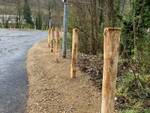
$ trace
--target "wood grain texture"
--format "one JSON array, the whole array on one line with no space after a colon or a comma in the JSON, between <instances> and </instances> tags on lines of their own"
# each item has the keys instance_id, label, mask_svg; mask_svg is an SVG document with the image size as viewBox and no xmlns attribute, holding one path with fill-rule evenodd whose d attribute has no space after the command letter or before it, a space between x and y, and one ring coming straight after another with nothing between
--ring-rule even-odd
<instances>
[{"instance_id":1,"label":"wood grain texture","mask_svg":"<svg viewBox=\"0 0 150 113\"><path fill-rule=\"evenodd\" d=\"M115 109L114 111L115 96L116 86L117 70L118 63L119 49L120 41L121 29L119 28L113 28L109 27L104 29L104 62L103 73L103 77L102 94L102 100L101 113L114 113Z\"/></svg>"},{"instance_id":2,"label":"wood grain texture","mask_svg":"<svg viewBox=\"0 0 150 113\"><path fill-rule=\"evenodd\" d=\"M60 33L58 28L55 28L55 32L54 33L55 37L54 38L55 42L54 46L55 54L56 62L58 63L59 62L59 58L60 54L59 56L60 46Z\"/></svg>"},{"instance_id":3,"label":"wood grain texture","mask_svg":"<svg viewBox=\"0 0 150 113\"><path fill-rule=\"evenodd\" d=\"M71 65L71 78L76 78L76 74L77 68L76 70L77 61L78 47L78 30L77 29L73 29L72 43L72 52Z\"/></svg>"},{"instance_id":4,"label":"wood grain texture","mask_svg":"<svg viewBox=\"0 0 150 113\"><path fill-rule=\"evenodd\" d=\"M53 52L54 52L54 37L55 33L54 35L55 29L53 28L51 29L50 40L50 51Z\"/></svg>"},{"instance_id":5,"label":"wood grain texture","mask_svg":"<svg viewBox=\"0 0 150 113\"><path fill-rule=\"evenodd\" d=\"M51 35L51 28L49 28L48 33L48 46L50 49L50 45Z\"/></svg>"}]
</instances>

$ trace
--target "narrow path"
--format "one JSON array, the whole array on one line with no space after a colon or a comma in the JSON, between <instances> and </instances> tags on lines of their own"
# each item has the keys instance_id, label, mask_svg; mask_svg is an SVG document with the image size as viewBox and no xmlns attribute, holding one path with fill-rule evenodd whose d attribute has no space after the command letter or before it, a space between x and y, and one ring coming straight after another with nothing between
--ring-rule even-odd
<instances>
[{"instance_id":1,"label":"narrow path","mask_svg":"<svg viewBox=\"0 0 150 113\"><path fill-rule=\"evenodd\" d=\"M27 96L27 89L28 91L27 83L28 85L27 80L25 65L26 55L27 51L32 45L34 43L40 40L44 37L45 37L47 33L46 32L36 31L26 31L14 30L0 29L0 113L24 113L26 104Z\"/></svg>"},{"instance_id":2,"label":"narrow path","mask_svg":"<svg viewBox=\"0 0 150 113\"><path fill-rule=\"evenodd\" d=\"M70 79L70 59L61 59L60 63L56 63L54 59L55 56L51 53L50 52L46 41L39 42L41 43L36 44L30 49L28 53L27 64L27 69L29 81L29 96L27 104L27 112L30 113L99 113L100 107L100 94L97 90L92 84L89 77L84 74L79 72L79 70L77 74L79 76L75 79Z\"/></svg>"}]
</instances>

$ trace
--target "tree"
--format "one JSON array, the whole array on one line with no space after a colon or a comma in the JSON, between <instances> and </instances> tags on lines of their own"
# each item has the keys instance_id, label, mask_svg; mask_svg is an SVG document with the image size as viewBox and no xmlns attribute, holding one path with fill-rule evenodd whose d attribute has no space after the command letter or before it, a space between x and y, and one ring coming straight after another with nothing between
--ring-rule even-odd
<instances>
[{"instance_id":1,"label":"tree","mask_svg":"<svg viewBox=\"0 0 150 113\"><path fill-rule=\"evenodd\" d=\"M56 1L54 0L49 0L48 3L48 14L49 22L48 23L49 27L52 27L52 12L54 8L55 10L56 6Z\"/></svg>"},{"instance_id":2,"label":"tree","mask_svg":"<svg viewBox=\"0 0 150 113\"><path fill-rule=\"evenodd\" d=\"M98 15L97 11L98 13L97 6L97 1L96 0L92 0L90 1L91 5L91 13L90 11L91 15L91 39L92 37L91 42L91 53L95 55L97 54L99 45L98 43L98 39L99 35L98 36L99 32L99 29L98 31L99 27L99 20Z\"/></svg>"},{"instance_id":3,"label":"tree","mask_svg":"<svg viewBox=\"0 0 150 113\"><path fill-rule=\"evenodd\" d=\"M30 6L28 0L24 0L24 5L23 12L24 18L26 23L32 26L33 26L32 16Z\"/></svg>"},{"instance_id":4,"label":"tree","mask_svg":"<svg viewBox=\"0 0 150 113\"><path fill-rule=\"evenodd\" d=\"M138 66L142 68L138 71L145 69L143 70L148 71L149 66L150 64L147 62L145 62L150 60L149 54L150 56L150 45L149 47L150 41L149 34L148 30L150 25L150 14L149 12L150 8L150 4L149 0L135 0L131 2L130 3L130 8L129 13L125 15L122 21L123 21L123 34L122 32L123 39L122 46L123 44L123 49L122 54L124 59L131 60L138 63L135 65L140 65ZM141 72L143 73L142 70ZM128 60L127 62L129 62ZM127 37L129 38L126 38ZM148 60L145 60L146 59Z\"/></svg>"},{"instance_id":5,"label":"tree","mask_svg":"<svg viewBox=\"0 0 150 113\"><path fill-rule=\"evenodd\" d=\"M37 16L35 21L36 29L40 29L38 30L42 29L42 16L40 12L38 12Z\"/></svg>"},{"instance_id":6,"label":"tree","mask_svg":"<svg viewBox=\"0 0 150 113\"><path fill-rule=\"evenodd\" d=\"M104 0L87 0L79 1L81 0L76 0L76 2L72 1L70 2L74 5L71 8L69 19L69 29L72 29L74 27L78 27L80 30L80 34L79 34L81 38L79 39L80 41L79 48L80 52L82 52L88 54L92 54L96 55L99 51L100 50L99 45L99 41L102 40L102 37L100 37L100 33L101 29L100 25L102 25L103 11L100 7L100 5L103 5L100 2ZM90 24L87 24L88 23Z\"/></svg>"},{"instance_id":7,"label":"tree","mask_svg":"<svg viewBox=\"0 0 150 113\"><path fill-rule=\"evenodd\" d=\"M21 28L21 23L22 13L22 9L21 2L22 1L18 0L16 2L16 9L17 13L16 20L16 28Z\"/></svg>"},{"instance_id":8,"label":"tree","mask_svg":"<svg viewBox=\"0 0 150 113\"><path fill-rule=\"evenodd\" d=\"M35 23L36 27L36 29L40 29L38 30L42 29L42 18L41 7L40 2L41 1L37 0L38 5L37 9L38 7L37 11L38 10L36 17Z\"/></svg>"}]
</instances>

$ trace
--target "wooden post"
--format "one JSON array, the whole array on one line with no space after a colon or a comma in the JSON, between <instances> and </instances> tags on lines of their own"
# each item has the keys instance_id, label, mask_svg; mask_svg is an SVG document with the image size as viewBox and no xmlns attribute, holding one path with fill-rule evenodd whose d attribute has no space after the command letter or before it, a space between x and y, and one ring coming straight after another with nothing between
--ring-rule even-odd
<instances>
[{"instance_id":1,"label":"wooden post","mask_svg":"<svg viewBox=\"0 0 150 113\"><path fill-rule=\"evenodd\" d=\"M114 107L115 101L116 84L117 75L117 71L118 61L119 52L120 38L121 30L122 29L118 28L109 27L104 29L104 62L103 73L103 77L102 94L102 98L101 113L114 113L115 111Z\"/></svg>"},{"instance_id":2,"label":"wooden post","mask_svg":"<svg viewBox=\"0 0 150 113\"><path fill-rule=\"evenodd\" d=\"M51 35L51 29L49 27L48 34L48 46L50 49L50 45Z\"/></svg>"},{"instance_id":3,"label":"wooden post","mask_svg":"<svg viewBox=\"0 0 150 113\"><path fill-rule=\"evenodd\" d=\"M50 51L53 52L54 52L54 33L55 29L53 28L51 29L50 42Z\"/></svg>"},{"instance_id":4,"label":"wooden post","mask_svg":"<svg viewBox=\"0 0 150 113\"><path fill-rule=\"evenodd\" d=\"M76 78L76 70L77 60L78 46L78 30L77 29L73 29L72 43L72 52L71 65L71 78Z\"/></svg>"},{"instance_id":5,"label":"wooden post","mask_svg":"<svg viewBox=\"0 0 150 113\"><path fill-rule=\"evenodd\" d=\"M55 51L56 61L58 64L59 60L59 55L60 49L59 51L60 45L60 38L59 29L57 28L55 28L55 34L54 32L55 38L54 36L55 44L54 43Z\"/></svg>"}]
</instances>

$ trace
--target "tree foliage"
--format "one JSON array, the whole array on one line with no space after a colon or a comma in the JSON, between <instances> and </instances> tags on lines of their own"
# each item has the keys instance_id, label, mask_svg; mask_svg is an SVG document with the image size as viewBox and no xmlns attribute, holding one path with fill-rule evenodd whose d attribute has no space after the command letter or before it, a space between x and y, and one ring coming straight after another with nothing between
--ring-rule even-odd
<instances>
[{"instance_id":1,"label":"tree foliage","mask_svg":"<svg viewBox=\"0 0 150 113\"><path fill-rule=\"evenodd\" d=\"M36 29L42 30L40 29L42 29L42 16L40 12L37 14L37 16L35 21Z\"/></svg>"},{"instance_id":2,"label":"tree foliage","mask_svg":"<svg viewBox=\"0 0 150 113\"><path fill-rule=\"evenodd\" d=\"M32 16L31 10L28 0L24 0L24 4L23 13L24 18L26 23L32 26L33 25Z\"/></svg>"}]
</instances>

